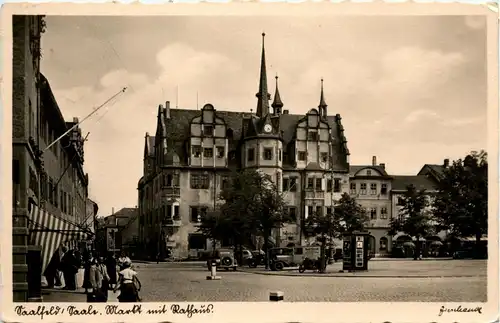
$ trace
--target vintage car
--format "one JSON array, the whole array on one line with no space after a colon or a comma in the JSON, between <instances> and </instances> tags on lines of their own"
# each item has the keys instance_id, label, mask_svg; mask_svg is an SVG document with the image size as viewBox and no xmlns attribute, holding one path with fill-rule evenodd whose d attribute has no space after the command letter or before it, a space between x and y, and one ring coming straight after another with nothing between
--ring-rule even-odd
<instances>
[{"instance_id":1,"label":"vintage car","mask_svg":"<svg viewBox=\"0 0 500 323\"><path fill-rule=\"evenodd\" d=\"M217 249L214 254L214 255L211 259L207 260L207 266L208 270L211 270L212 266L212 262L216 261L215 262L217 266L217 270L222 268L226 270L233 269L235 272L237 269L237 262L234 255L234 251L231 249Z\"/></svg>"},{"instance_id":2,"label":"vintage car","mask_svg":"<svg viewBox=\"0 0 500 323\"><path fill-rule=\"evenodd\" d=\"M269 249L270 261L271 269L277 271L283 270L286 267L298 267L307 258L313 260L319 259L321 254L319 246L297 246L295 247L277 248L273 248Z\"/></svg>"}]
</instances>

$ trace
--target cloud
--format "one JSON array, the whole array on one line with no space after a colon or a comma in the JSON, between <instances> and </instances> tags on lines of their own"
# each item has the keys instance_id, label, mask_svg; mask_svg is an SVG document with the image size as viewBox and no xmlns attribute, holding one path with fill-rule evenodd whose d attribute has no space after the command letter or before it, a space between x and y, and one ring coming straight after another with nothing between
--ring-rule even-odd
<instances>
[{"instance_id":1,"label":"cloud","mask_svg":"<svg viewBox=\"0 0 500 323\"><path fill-rule=\"evenodd\" d=\"M415 110L417 111L413 111L403 120L407 123L413 123L417 122L424 121L427 119L439 119L439 115L434 111L426 110Z\"/></svg>"}]
</instances>

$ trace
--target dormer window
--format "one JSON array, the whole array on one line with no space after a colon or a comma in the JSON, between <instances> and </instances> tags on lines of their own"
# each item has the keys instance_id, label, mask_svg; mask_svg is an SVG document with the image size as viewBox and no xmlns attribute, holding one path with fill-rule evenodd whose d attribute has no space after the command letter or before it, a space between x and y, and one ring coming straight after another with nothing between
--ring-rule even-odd
<instances>
[{"instance_id":1,"label":"dormer window","mask_svg":"<svg viewBox=\"0 0 500 323\"><path fill-rule=\"evenodd\" d=\"M372 175L372 171L371 170L367 170L366 174L368 175L366 176L371 176Z\"/></svg>"},{"instance_id":2,"label":"dormer window","mask_svg":"<svg viewBox=\"0 0 500 323\"><path fill-rule=\"evenodd\" d=\"M308 134L308 140L311 141L318 141L318 132L314 131L309 131Z\"/></svg>"},{"instance_id":3,"label":"dormer window","mask_svg":"<svg viewBox=\"0 0 500 323\"><path fill-rule=\"evenodd\" d=\"M203 128L203 135L206 136L213 136L214 129L212 125L204 125Z\"/></svg>"},{"instance_id":4,"label":"dormer window","mask_svg":"<svg viewBox=\"0 0 500 323\"><path fill-rule=\"evenodd\" d=\"M273 152L272 148L264 148L264 160L272 160L273 158Z\"/></svg>"},{"instance_id":5,"label":"dormer window","mask_svg":"<svg viewBox=\"0 0 500 323\"><path fill-rule=\"evenodd\" d=\"M193 146L192 147L192 153L193 157L198 158L201 156L201 146L197 145Z\"/></svg>"}]
</instances>

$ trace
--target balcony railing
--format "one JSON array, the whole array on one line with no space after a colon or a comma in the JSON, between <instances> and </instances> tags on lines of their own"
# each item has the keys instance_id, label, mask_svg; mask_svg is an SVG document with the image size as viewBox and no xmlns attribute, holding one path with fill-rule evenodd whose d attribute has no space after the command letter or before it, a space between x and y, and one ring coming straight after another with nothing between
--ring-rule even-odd
<instances>
[{"instance_id":1,"label":"balcony railing","mask_svg":"<svg viewBox=\"0 0 500 323\"><path fill-rule=\"evenodd\" d=\"M324 199L324 191L305 191L305 199Z\"/></svg>"},{"instance_id":2,"label":"balcony railing","mask_svg":"<svg viewBox=\"0 0 500 323\"><path fill-rule=\"evenodd\" d=\"M175 218L168 219L164 221L164 226L171 227L180 227L182 224L182 222L180 218L178 217L173 217Z\"/></svg>"},{"instance_id":3,"label":"balcony railing","mask_svg":"<svg viewBox=\"0 0 500 323\"><path fill-rule=\"evenodd\" d=\"M180 197L180 187L163 187L162 192L162 196L165 198L176 198Z\"/></svg>"}]
</instances>

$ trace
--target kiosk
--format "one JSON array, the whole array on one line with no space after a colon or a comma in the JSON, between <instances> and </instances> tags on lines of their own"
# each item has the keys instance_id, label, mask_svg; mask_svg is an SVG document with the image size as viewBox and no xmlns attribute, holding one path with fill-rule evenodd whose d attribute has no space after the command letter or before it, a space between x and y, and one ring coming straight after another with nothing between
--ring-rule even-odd
<instances>
[{"instance_id":1,"label":"kiosk","mask_svg":"<svg viewBox=\"0 0 500 323\"><path fill-rule=\"evenodd\" d=\"M354 231L354 232L343 234L343 270L352 271L361 271L368 270L368 264L370 245L370 232L364 232Z\"/></svg>"}]
</instances>

